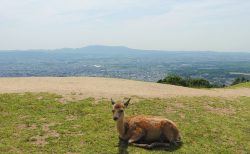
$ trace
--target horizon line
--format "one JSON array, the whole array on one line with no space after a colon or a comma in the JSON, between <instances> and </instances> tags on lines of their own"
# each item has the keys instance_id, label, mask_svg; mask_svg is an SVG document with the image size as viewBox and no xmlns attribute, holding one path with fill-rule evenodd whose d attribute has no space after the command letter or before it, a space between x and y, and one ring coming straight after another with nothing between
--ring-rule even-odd
<instances>
[{"instance_id":1,"label":"horizon line","mask_svg":"<svg viewBox=\"0 0 250 154\"><path fill-rule=\"evenodd\" d=\"M50 51L66 49L79 49L91 47L101 47L118 48L124 48L132 50L150 51L161 52L212 52L229 53L250 53L250 49L249 51L234 51L224 50L226 51L218 50L170 50L152 49L145 49L131 48L126 46L120 45L85 45L87 46L79 47L70 47L52 48L41 48L19 49L0 49L0 52L5 52L22 51L28 51L30 52L35 51L33 52L44 50Z\"/></svg>"}]
</instances>

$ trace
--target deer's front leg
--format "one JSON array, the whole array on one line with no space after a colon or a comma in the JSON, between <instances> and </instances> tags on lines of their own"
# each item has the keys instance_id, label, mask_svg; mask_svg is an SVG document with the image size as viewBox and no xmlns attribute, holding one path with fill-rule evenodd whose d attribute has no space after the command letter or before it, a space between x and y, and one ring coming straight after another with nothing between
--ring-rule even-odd
<instances>
[{"instance_id":1,"label":"deer's front leg","mask_svg":"<svg viewBox=\"0 0 250 154\"><path fill-rule=\"evenodd\" d=\"M138 128L136 128L132 133L132 134L128 141L129 144L139 141L145 134L146 133L142 130L144 129Z\"/></svg>"}]
</instances>

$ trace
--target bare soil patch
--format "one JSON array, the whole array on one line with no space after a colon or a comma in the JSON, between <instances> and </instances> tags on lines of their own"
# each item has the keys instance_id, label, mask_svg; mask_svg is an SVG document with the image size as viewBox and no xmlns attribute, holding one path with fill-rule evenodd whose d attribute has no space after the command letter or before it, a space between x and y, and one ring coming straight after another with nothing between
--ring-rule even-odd
<instances>
[{"instance_id":1,"label":"bare soil patch","mask_svg":"<svg viewBox=\"0 0 250 154\"><path fill-rule=\"evenodd\" d=\"M77 120L78 117L74 115L68 115L67 117L66 115L66 120L69 121Z\"/></svg>"},{"instance_id":2,"label":"bare soil patch","mask_svg":"<svg viewBox=\"0 0 250 154\"><path fill-rule=\"evenodd\" d=\"M36 129L37 127L37 125L35 124L28 125L26 124L18 124L17 127L19 129Z\"/></svg>"},{"instance_id":3,"label":"bare soil patch","mask_svg":"<svg viewBox=\"0 0 250 154\"><path fill-rule=\"evenodd\" d=\"M231 108L220 108L214 107L207 105L205 107L206 111L207 110L214 113L222 115L231 115L236 113L235 109Z\"/></svg>"},{"instance_id":4,"label":"bare soil patch","mask_svg":"<svg viewBox=\"0 0 250 154\"><path fill-rule=\"evenodd\" d=\"M48 138L53 137L58 137L60 136L59 133L58 133L54 130L52 130L49 128L56 125L56 123L48 123L50 124L45 124L42 126L43 134L31 137L30 140L34 144L41 146L45 146L45 145L49 143L45 140Z\"/></svg>"},{"instance_id":5,"label":"bare soil patch","mask_svg":"<svg viewBox=\"0 0 250 154\"><path fill-rule=\"evenodd\" d=\"M113 97L114 99L124 97L129 97L158 98L165 98L179 96L200 96L223 97L231 97L246 96L250 97L250 88L232 89L198 89L182 87L178 86L147 82L129 80L121 79L105 78L93 77L30 77L26 78L0 78L0 93L13 93L36 92L47 92L54 93L62 95L65 98L58 101L62 103L67 103L68 100L79 100L90 97L99 98L109 98ZM38 97L38 101L43 98Z\"/></svg>"}]
</instances>

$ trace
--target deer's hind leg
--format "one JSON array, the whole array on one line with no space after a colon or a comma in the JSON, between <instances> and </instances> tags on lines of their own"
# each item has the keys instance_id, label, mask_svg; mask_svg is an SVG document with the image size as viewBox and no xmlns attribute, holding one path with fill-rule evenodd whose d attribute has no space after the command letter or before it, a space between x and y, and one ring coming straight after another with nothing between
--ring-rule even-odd
<instances>
[{"instance_id":1,"label":"deer's hind leg","mask_svg":"<svg viewBox=\"0 0 250 154\"><path fill-rule=\"evenodd\" d=\"M150 144L146 147L149 149L152 149L158 147L165 148L169 148L170 146L170 144L169 143L155 142Z\"/></svg>"},{"instance_id":2,"label":"deer's hind leg","mask_svg":"<svg viewBox=\"0 0 250 154\"><path fill-rule=\"evenodd\" d=\"M164 125L163 130L164 140L166 141L163 141L171 144L175 146L179 146L178 145L180 142L180 135L179 131L176 126L169 122L166 122Z\"/></svg>"},{"instance_id":3,"label":"deer's hind leg","mask_svg":"<svg viewBox=\"0 0 250 154\"><path fill-rule=\"evenodd\" d=\"M132 143L132 145L138 147L148 149L158 148L156 147L160 148L158 147L165 148L169 148L170 147L170 143L155 142L154 143L148 144L142 144Z\"/></svg>"},{"instance_id":4,"label":"deer's hind leg","mask_svg":"<svg viewBox=\"0 0 250 154\"><path fill-rule=\"evenodd\" d=\"M138 141L145 136L145 131L144 130L140 128L136 128L133 132L131 137L129 138L128 143L130 144L134 143Z\"/></svg>"}]
</instances>

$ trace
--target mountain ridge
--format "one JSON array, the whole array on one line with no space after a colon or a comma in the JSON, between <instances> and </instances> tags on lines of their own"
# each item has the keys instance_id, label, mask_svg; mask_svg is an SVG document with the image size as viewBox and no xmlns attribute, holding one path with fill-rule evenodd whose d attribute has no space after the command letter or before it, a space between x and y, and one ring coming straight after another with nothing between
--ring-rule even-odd
<instances>
[{"instance_id":1,"label":"mountain ridge","mask_svg":"<svg viewBox=\"0 0 250 154\"><path fill-rule=\"evenodd\" d=\"M89 46L85 46L77 48L71 48L67 47L63 48L47 49L24 49L18 50L20 49L14 49L0 50L0 52L35 52L33 51L38 52L59 51L64 50L62 51L69 50L105 50L132 50L137 51L152 52L177 52L177 53L181 52L190 53L188 52L194 53L192 52L197 53L207 52L214 53L212 52L219 53L250 53L250 51L222 51L204 50L184 50L186 51L177 50L171 51L173 50L166 50L148 49L140 49L132 48L125 46L117 46L99 45L87 45Z\"/></svg>"}]
</instances>

